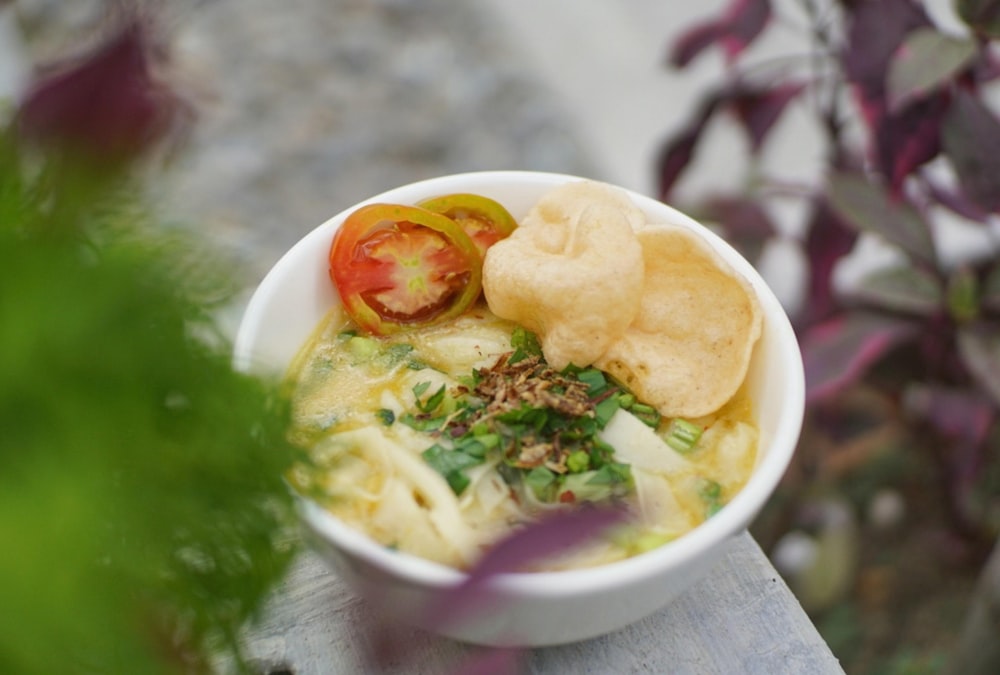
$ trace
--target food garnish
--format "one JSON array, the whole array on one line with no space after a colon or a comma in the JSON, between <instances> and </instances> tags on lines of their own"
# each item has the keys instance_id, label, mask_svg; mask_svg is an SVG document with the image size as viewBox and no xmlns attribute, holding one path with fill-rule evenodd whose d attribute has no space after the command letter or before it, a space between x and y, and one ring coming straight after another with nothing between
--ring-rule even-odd
<instances>
[{"instance_id":1,"label":"food garnish","mask_svg":"<svg viewBox=\"0 0 1000 675\"><path fill-rule=\"evenodd\" d=\"M597 436L618 409L639 405L631 394L609 380L598 370L569 367L559 372L547 364L539 351L518 348L501 356L493 366L474 371L465 383L448 392L442 387L422 399L429 388L419 385L414 390L418 413L408 413L399 420L425 432L429 430L439 440L422 453L425 460L444 476L457 495L470 483L463 470L492 458L500 460L499 473L513 487L527 486L540 502L604 501L625 495L632 488L629 466L614 459L614 448ZM514 335L514 343L531 341Z\"/></svg>"}]
</instances>

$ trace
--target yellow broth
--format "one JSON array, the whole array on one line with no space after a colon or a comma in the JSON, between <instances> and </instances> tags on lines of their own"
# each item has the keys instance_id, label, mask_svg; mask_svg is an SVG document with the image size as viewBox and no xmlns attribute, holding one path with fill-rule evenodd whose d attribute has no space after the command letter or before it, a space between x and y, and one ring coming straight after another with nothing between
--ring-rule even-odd
<instances>
[{"instance_id":1,"label":"yellow broth","mask_svg":"<svg viewBox=\"0 0 1000 675\"><path fill-rule=\"evenodd\" d=\"M535 503L506 483L496 464L486 463L466 469L471 485L456 496L446 481L425 462L421 453L435 442L434 438L397 421L415 406L414 388L426 381L431 392L443 385L452 389L475 369L490 367L502 353L511 351L510 336L515 326L480 307L448 323L387 337L351 336L349 322L338 309L330 313L298 355L289 373L293 394L294 440L312 448L312 466L296 469L291 481L305 494L325 505L335 516L385 545L458 568L467 568L493 541L551 508L566 506ZM656 431L620 410L601 434L615 449L615 459L630 465L635 489L625 500L635 517L630 524L588 547L551 563L547 568L590 566L624 558L670 541L700 524L742 488L753 469L758 439L750 400L743 388L716 413L690 421L705 430L691 452L679 453L663 442L671 420L663 420Z\"/></svg>"}]
</instances>

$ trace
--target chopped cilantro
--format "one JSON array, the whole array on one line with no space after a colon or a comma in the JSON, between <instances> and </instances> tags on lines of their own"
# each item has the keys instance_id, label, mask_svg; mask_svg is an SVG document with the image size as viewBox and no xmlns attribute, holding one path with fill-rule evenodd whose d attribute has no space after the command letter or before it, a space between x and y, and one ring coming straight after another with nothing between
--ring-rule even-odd
<instances>
[{"instance_id":1,"label":"chopped cilantro","mask_svg":"<svg viewBox=\"0 0 1000 675\"><path fill-rule=\"evenodd\" d=\"M460 495L469 484L471 480L464 474L463 469L483 463L482 456L475 456L460 449L449 450L438 444L434 444L422 453L422 456L430 466L444 477L456 495Z\"/></svg>"},{"instance_id":2,"label":"chopped cilantro","mask_svg":"<svg viewBox=\"0 0 1000 675\"><path fill-rule=\"evenodd\" d=\"M613 395L605 398L598 402L595 408L595 419L599 428L603 429L607 424L615 413L621 407L619 397Z\"/></svg>"},{"instance_id":3,"label":"chopped cilantro","mask_svg":"<svg viewBox=\"0 0 1000 675\"><path fill-rule=\"evenodd\" d=\"M511 345L514 350L509 362L516 363L525 359L536 356L541 357L542 353L540 342L535 334L521 327L516 327L513 331L511 337Z\"/></svg>"},{"instance_id":4,"label":"chopped cilantro","mask_svg":"<svg viewBox=\"0 0 1000 675\"><path fill-rule=\"evenodd\" d=\"M557 478L555 473L544 467L534 467L524 475L524 482L533 492L537 498L543 501L551 501L551 488L555 486Z\"/></svg>"},{"instance_id":5,"label":"chopped cilantro","mask_svg":"<svg viewBox=\"0 0 1000 675\"><path fill-rule=\"evenodd\" d=\"M390 426L394 423L395 419L395 415L393 411L385 408L381 408L375 412L376 417L381 421L383 425Z\"/></svg>"}]
</instances>

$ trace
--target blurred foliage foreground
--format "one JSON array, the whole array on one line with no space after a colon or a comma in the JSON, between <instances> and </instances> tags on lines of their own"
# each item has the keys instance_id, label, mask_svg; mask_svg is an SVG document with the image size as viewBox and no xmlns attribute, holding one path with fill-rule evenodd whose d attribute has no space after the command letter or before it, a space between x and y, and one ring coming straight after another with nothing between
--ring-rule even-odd
<instances>
[{"instance_id":1,"label":"blurred foliage foreground","mask_svg":"<svg viewBox=\"0 0 1000 675\"><path fill-rule=\"evenodd\" d=\"M144 673L207 672L220 655L239 667L238 632L291 560L291 499L281 477L294 456L284 437L286 405L268 385L232 370L228 348L214 325L209 311L227 292L226 274L201 242L160 227L133 196L139 192L129 179L135 162L162 138L172 112L169 96L150 75L142 27L136 24L86 59L36 84L0 131L0 532L0 672L23 674L90 672Z\"/></svg>"},{"instance_id":2,"label":"blurred foliage foreground","mask_svg":"<svg viewBox=\"0 0 1000 675\"><path fill-rule=\"evenodd\" d=\"M790 311L803 349L809 406L803 442L781 498L786 527L810 530L811 547L798 546L796 590L822 626L847 595L862 609L841 625L862 625L834 647L852 672L914 672L915 660L903 653L946 649L954 653L923 664L930 673L945 666L954 673L1000 673L1000 389L1000 120L996 111L1000 79L1000 1L996 0L730 0L720 14L685 30L669 51L671 65L682 70L716 49L725 56L725 75L705 92L689 119L662 147L658 169L660 197L677 202L677 188L720 117L734 120L746 139L747 178L739 190L711 195L684 208L703 219L719 223L726 236L751 258L775 244L785 244L804 268L804 303ZM817 177L780 178L764 152L789 111L801 113L822 156ZM980 568L978 591L964 586L965 616L937 615L929 632L905 633L912 615L948 591L950 577L974 577ZM770 35L781 31L800 37L804 51L762 59L753 50ZM871 645L905 656L883 670L872 656ZM841 273L859 260L871 263L849 284ZM871 526L860 538L850 531L866 508ZM951 245L961 233L978 243L957 254ZM778 227L778 213L800 213L794 228ZM904 518L913 537L892 536L890 526ZM891 605L895 612L879 627L870 618ZM889 595L890 578L900 591Z\"/></svg>"}]
</instances>

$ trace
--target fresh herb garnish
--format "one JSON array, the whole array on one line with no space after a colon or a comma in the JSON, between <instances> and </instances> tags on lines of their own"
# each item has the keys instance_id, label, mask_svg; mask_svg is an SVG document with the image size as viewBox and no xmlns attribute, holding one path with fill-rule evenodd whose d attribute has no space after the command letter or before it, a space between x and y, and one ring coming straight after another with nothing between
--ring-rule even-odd
<instances>
[{"instance_id":1,"label":"fresh herb garnish","mask_svg":"<svg viewBox=\"0 0 1000 675\"><path fill-rule=\"evenodd\" d=\"M543 502L601 501L620 498L633 489L630 467L614 460L614 449L598 437L600 432L619 408L636 406L635 398L597 369L570 367L558 372L544 361L536 336L522 329L516 329L511 340L514 350L499 358L493 367L480 369L459 380L462 384L450 393L443 386L430 394L431 384L424 381L413 388L416 410L400 416L400 421L414 428L435 433L441 440L423 453L427 462L444 476L458 495L469 485L463 471L475 462L490 461L495 463L502 478L513 487L524 486Z\"/></svg>"},{"instance_id":2,"label":"fresh herb garnish","mask_svg":"<svg viewBox=\"0 0 1000 675\"><path fill-rule=\"evenodd\" d=\"M698 480L696 489L700 498L705 502L706 508L706 518L712 516L720 510L724 504L722 492L722 486L715 480L703 477Z\"/></svg>"},{"instance_id":3,"label":"fresh herb garnish","mask_svg":"<svg viewBox=\"0 0 1000 675\"><path fill-rule=\"evenodd\" d=\"M676 418L671 421L664 441L672 448L678 452L684 454L690 453L694 448L703 433L703 428L681 418Z\"/></svg>"},{"instance_id":4,"label":"fresh herb garnish","mask_svg":"<svg viewBox=\"0 0 1000 675\"><path fill-rule=\"evenodd\" d=\"M542 351L540 343L536 335L522 327L517 327L512 331L511 341L511 345L514 350L508 361L511 363L516 363L526 358L535 357L542 357Z\"/></svg>"},{"instance_id":5,"label":"fresh herb garnish","mask_svg":"<svg viewBox=\"0 0 1000 675\"><path fill-rule=\"evenodd\" d=\"M436 443L421 454L427 463L445 478L455 494L461 494L469 484L470 480L462 471L467 468L483 463L483 456L478 456L461 449L448 449Z\"/></svg>"}]
</instances>

